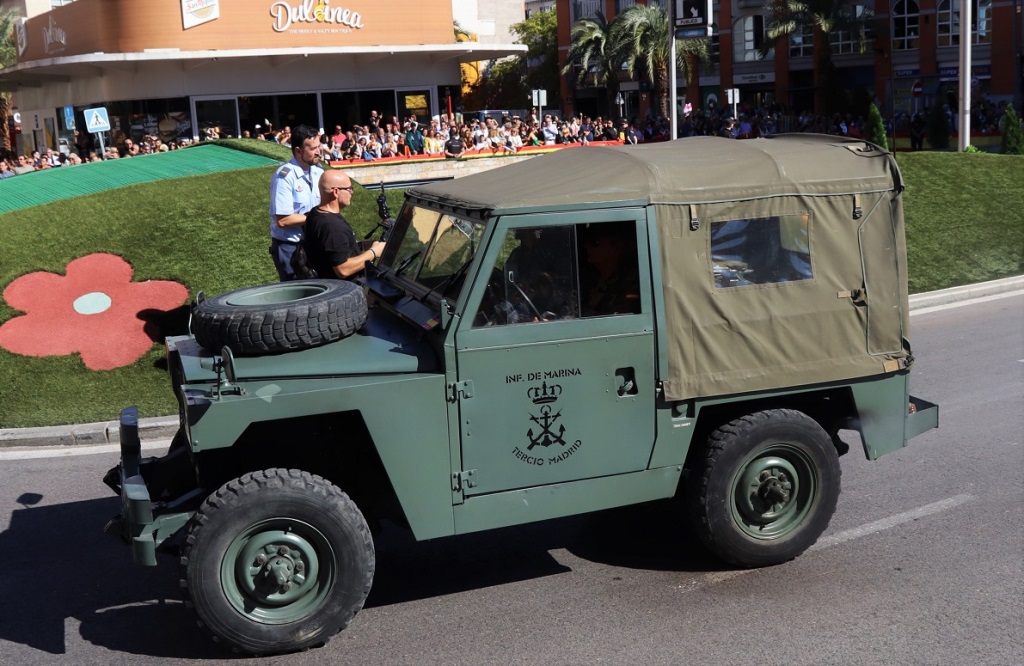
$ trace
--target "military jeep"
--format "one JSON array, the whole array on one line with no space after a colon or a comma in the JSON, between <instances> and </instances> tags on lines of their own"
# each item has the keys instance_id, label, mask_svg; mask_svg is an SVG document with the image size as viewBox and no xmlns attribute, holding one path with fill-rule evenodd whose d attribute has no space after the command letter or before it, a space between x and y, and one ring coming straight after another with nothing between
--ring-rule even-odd
<instances>
[{"instance_id":1,"label":"military jeep","mask_svg":"<svg viewBox=\"0 0 1024 666\"><path fill-rule=\"evenodd\" d=\"M908 297L900 173L891 155L868 142L833 137L797 135L744 141L703 138L637 146L573 148L465 178L409 189L382 256L360 284L317 279L249 288L196 302L190 336L167 338L167 357L182 424L165 457L141 459L135 407L121 412L121 462L106 478L122 499L122 511L107 527L130 543L136 563L155 566L158 549L178 552L182 590L201 623L219 642L253 654L298 650L323 643L346 626L365 602L374 573L373 527L388 519L425 540L669 498L680 498L703 545L731 566L758 567L785 562L809 548L827 528L840 492L839 456L849 449L839 432L855 430L869 460L896 450L938 423L938 407L909 395Z\"/></svg>"}]
</instances>

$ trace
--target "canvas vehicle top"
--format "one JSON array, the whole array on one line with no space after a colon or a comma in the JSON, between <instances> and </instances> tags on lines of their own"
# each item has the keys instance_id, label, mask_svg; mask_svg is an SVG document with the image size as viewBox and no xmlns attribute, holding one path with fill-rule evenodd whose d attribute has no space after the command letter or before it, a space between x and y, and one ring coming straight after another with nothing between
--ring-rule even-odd
<instances>
[{"instance_id":1,"label":"canvas vehicle top","mask_svg":"<svg viewBox=\"0 0 1024 666\"><path fill-rule=\"evenodd\" d=\"M873 375L903 365L909 353L904 343L908 313L900 172L891 155L868 143L841 138L786 135L769 140L724 142L711 137L647 145L570 150L461 181L451 181L410 191L410 198L492 216L643 206L647 233L656 234L658 253L650 258L662 277L666 374L662 376L666 399L677 400Z\"/></svg>"},{"instance_id":2,"label":"canvas vehicle top","mask_svg":"<svg viewBox=\"0 0 1024 666\"><path fill-rule=\"evenodd\" d=\"M179 550L186 596L214 637L253 654L297 649L327 640L358 612L372 580L374 556L369 527L386 519L408 527L417 539L428 539L682 496L695 537L723 560L741 567L783 562L804 552L825 530L839 498L842 431L857 431L867 458L878 458L938 424L938 407L910 395L907 285L900 174L891 155L862 140L796 135L745 141L703 138L640 146L571 148L460 179L409 189L378 264L369 264L362 285L332 279L256 286L196 301L191 335L167 339L168 361L182 426L167 457L140 460L133 408L122 414L122 462L105 477L124 507L108 530L131 541L137 562L154 565L157 549Z\"/></svg>"}]
</instances>

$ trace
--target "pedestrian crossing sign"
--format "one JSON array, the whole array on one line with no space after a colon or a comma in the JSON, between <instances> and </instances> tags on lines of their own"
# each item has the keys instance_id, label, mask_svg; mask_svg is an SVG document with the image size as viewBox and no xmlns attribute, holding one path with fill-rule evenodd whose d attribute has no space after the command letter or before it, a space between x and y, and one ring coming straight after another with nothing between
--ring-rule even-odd
<instances>
[{"instance_id":1,"label":"pedestrian crossing sign","mask_svg":"<svg viewBox=\"0 0 1024 666\"><path fill-rule=\"evenodd\" d=\"M111 128L107 111L105 107L97 107L99 108L87 109L83 112L87 131L94 133L109 131Z\"/></svg>"}]
</instances>

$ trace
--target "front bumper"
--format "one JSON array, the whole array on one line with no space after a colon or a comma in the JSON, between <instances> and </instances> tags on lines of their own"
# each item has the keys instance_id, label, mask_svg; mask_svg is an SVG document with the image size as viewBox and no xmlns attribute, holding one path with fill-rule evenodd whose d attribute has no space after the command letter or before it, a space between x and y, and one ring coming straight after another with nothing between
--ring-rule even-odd
<instances>
[{"instance_id":1,"label":"front bumper","mask_svg":"<svg viewBox=\"0 0 1024 666\"><path fill-rule=\"evenodd\" d=\"M122 410L120 417L120 433L121 463L107 472L103 481L121 496L121 514L110 519L104 529L106 533L119 537L131 544L134 563L146 566L156 566L156 550L179 532L191 518L203 496L202 489L189 482L193 477L188 459L188 446L172 447L172 451L160 458L142 458L138 426L138 407L132 406ZM154 502L153 496L160 498Z\"/></svg>"}]
</instances>

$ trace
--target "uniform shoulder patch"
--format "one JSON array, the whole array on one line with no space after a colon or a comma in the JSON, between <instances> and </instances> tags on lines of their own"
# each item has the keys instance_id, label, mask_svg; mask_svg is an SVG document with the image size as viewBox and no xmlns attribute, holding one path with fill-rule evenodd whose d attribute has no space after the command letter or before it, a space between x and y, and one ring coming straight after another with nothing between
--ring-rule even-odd
<instances>
[{"instance_id":1,"label":"uniform shoulder patch","mask_svg":"<svg viewBox=\"0 0 1024 666\"><path fill-rule=\"evenodd\" d=\"M277 174L279 178L283 178L287 176L290 172L290 168L286 166L287 167L282 167Z\"/></svg>"}]
</instances>

